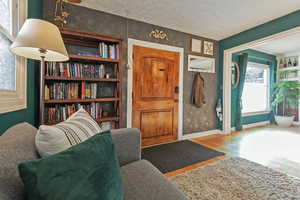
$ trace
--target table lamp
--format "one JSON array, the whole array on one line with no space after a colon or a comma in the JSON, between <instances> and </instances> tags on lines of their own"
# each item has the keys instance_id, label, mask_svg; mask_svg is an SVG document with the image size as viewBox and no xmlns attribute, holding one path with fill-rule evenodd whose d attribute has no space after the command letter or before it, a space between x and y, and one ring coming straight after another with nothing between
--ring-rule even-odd
<instances>
[{"instance_id":1,"label":"table lamp","mask_svg":"<svg viewBox=\"0 0 300 200\"><path fill-rule=\"evenodd\" d=\"M43 112L44 110L44 106L42 103L44 99L44 79L43 79L45 68L45 61L56 62L61 62L69 60L68 54L66 49L60 32L57 26L49 22L43 20L35 19L27 19L22 27L13 43L10 48L11 52L19 56L35 60L41 60L40 79L40 122L43 123L44 121L44 116Z\"/></svg>"}]
</instances>

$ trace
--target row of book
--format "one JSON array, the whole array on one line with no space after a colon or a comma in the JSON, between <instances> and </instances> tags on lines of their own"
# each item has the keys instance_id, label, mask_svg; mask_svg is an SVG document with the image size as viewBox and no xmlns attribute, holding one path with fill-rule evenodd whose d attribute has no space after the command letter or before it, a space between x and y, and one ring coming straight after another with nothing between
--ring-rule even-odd
<instances>
[{"instance_id":1,"label":"row of book","mask_svg":"<svg viewBox=\"0 0 300 200\"><path fill-rule=\"evenodd\" d=\"M80 94L80 92L79 83L72 83L55 82L57 83L50 84L46 84L45 87L45 100L54 100L73 99L78 99Z\"/></svg>"},{"instance_id":2,"label":"row of book","mask_svg":"<svg viewBox=\"0 0 300 200\"><path fill-rule=\"evenodd\" d=\"M105 58L115 59L119 59L119 45L117 44L109 44L102 42L100 42L99 45L99 49L100 57Z\"/></svg>"},{"instance_id":3,"label":"row of book","mask_svg":"<svg viewBox=\"0 0 300 200\"><path fill-rule=\"evenodd\" d=\"M45 100L58 100L79 99L88 99L101 98L102 96L101 91L104 91L103 86L99 83L89 83L85 82L77 83L71 82L67 83L63 82L56 82L54 83L49 83L45 85ZM109 97L113 97L112 93ZM108 97L104 95L103 95L103 97ZM114 91L113 89L112 92Z\"/></svg>"},{"instance_id":4,"label":"row of book","mask_svg":"<svg viewBox=\"0 0 300 200\"><path fill-rule=\"evenodd\" d=\"M70 77L83 78L104 78L105 76L105 66L104 64L98 65L91 64L75 63L67 63L51 62L47 62L45 71L45 75L48 76Z\"/></svg>"},{"instance_id":5,"label":"row of book","mask_svg":"<svg viewBox=\"0 0 300 200\"><path fill-rule=\"evenodd\" d=\"M97 98L101 98L101 94L100 93L101 89L101 85L96 83L90 83L82 82L82 90L81 97L84 99L90 99Z\"/></svg>"},{"instance_id":6,"label":"row of book","mask_svg":"<svg viewBox=\"0 0 300 200\"><path fill-rule=\"evenodd\" d=\"M80 104L80 103L69 105L56 105L53 107L45 107L45 121L49 123L50 122L58 122L63 121L67 119L74 113L82 107L95 119L100 119L102 116L102 107L101 103L96 103L92 102L94 103L83 105Z\"/></svg>"}]
</instances>

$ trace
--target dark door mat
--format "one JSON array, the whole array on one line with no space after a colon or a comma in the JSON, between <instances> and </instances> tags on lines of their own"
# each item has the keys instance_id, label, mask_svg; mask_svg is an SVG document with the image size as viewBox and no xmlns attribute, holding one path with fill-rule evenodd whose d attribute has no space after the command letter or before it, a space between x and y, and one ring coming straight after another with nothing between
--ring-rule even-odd
<instances>
[{"instance_id":1,"label":"dark door mat","mask_svg":"<svg viewBox=\"0 0 300 200\"><path fill-rule=\"evenodd\" d=\"M163 173L167 173L176 170L187 167L187 166L214 158L220 156L225 155L225 154L206 147L188 140L184 140L177 142L166 144L145 148L142 151L142 158L147 160L151 162L155 166Z\"/></svg>"}]
</instances>

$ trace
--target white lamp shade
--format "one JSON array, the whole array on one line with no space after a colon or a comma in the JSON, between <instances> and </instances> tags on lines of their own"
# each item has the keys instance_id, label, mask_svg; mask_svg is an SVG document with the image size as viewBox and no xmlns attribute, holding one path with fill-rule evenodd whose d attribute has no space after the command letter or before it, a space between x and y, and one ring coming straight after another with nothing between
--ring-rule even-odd
<instances>
[{"instance_id":1,"label":"white lamp shade","mask_svg":"<svg viewBox=\"0 0 300 200\"><path fill-rule=\"evenodd\" d=\"M43 20L35 19L27 19L19 32L17 37L13 43L10 48L11 52L19 56L36 60L41 60L41 56L45 56L45 61L53 61L60 62L69 60L68 54L61 36L61 34L57 26L53 24ZM39 50L47 50L43 53Z\"/></svg>"}]
</instances>

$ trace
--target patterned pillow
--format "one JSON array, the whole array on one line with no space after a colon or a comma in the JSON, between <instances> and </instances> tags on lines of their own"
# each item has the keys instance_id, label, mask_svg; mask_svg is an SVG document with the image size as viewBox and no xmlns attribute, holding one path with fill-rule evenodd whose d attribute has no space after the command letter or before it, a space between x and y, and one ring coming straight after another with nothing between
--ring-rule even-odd
<instances>
[{"instance_id":1,"label":"patterned pillow","mask_svg":"<svg viewBox=\"0 0 300 200\"><path fill-rule=\"evenodd\" d=\"M65 121L53 126L42 125L40 126L35 139L36 146L40 156L44 157L58 153L67 149L84 141L98 133L102 132L102 131L97 122L81 107L78 111L71 116Z\"/></svg>"}]
</instances>

